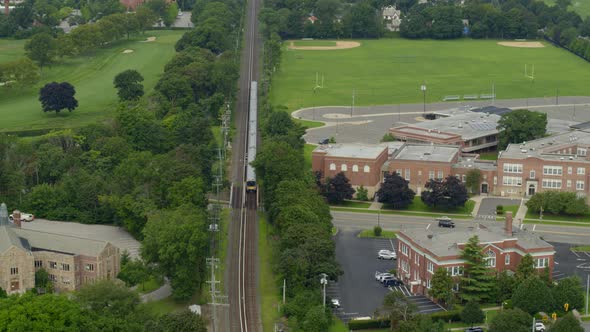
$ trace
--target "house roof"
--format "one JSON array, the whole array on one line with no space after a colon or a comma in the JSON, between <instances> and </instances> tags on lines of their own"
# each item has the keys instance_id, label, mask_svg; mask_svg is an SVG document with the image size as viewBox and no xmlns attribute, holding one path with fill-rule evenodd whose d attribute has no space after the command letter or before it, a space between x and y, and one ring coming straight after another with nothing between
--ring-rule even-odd
<instances>
[{"instance_id":1,"label":"house roof","mask_svg":"<svg viewBox=\"0 0 590 332\"><path fill-rule=\"evenodd\" d=\"M422 228L402 230L401 232L417 244L438 257L455 256L462 254L459 245L467 243L468 239L476 235L478 236L480 243L484 245L496 242L502 242L509 239L516 239L518 246L526 250L533 249L544 249L553 250L553 246L541 239L535 234L513 228L513 236L509 237L506 235L502 226L474 224L474 227L470 227L466 229L442 229L435 227L426 230Z\"/></svg>"},{"instance_id":2,"label":"house roof","mask_svg":"<svg viewBox=\"0 0 590 332\"><path fill-rule=\"evenodd\" d=\"M63 235L32 230L13 227L12 229L17 236L27 240L31 250L45 250L71 254L75 255L98 256L104 249L107 246L108 242L104 241Z\"/></svg>"},{"instance_id":3,"label":"house roof","mask_svg":"<svg viewBox=\"0 0 590 332\"><path fill-rule=\"evenodd\" d=\"M407 160L420 161L443 162L451 162L459 152L460 147L456 145L438 145L424 144L406 143L393 157L394 160Z\"/></svg>"},{"instance_id":4,"label":"house roof","mask_svg":"<svg viewBox=\"0 0 590 332\"><path fill-rule=\"evenodd\" d=\"M388 145L381 145L367 144L353 143L351 144L335 144L321 145L317 147L313 152L321 152L326 153L326 156L335 157L349 158L372 159L376 159L385 150L389 149Z\"/></svg>"}]
</instances>

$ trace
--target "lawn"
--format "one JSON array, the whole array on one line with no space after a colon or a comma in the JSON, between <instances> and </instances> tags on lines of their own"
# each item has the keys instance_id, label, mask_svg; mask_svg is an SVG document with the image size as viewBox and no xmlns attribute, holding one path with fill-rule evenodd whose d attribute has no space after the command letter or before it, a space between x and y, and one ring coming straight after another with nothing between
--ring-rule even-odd
<instances>
[{"instance_id":1,"label":"lawn","mask_svg":"<svg viewBox=\"0 0 590 332\"><path fill-rule=\"evenodd\" d=\"M295 46L336 46L336 41L318 40L299 40L293 42Z\"/></svg>"},{"instance_id":2,"label":"lawn","mask_svg":"<svg viewBox=\"0 0 590 332\"><path fill-rule=\"evenodd\" d=\"M24 45L27 40L0 39L0 63L9 62L25 56Z\"/></svg>"},{"instance_id":3,"label":"lawn","mask_svg":"<svg viewBox=\"0 0 590 332\"><path fill-rule=\"evenodd\" d=\"M312 168L312 154L313 150L318 146L310 144L305 144L304 149L304 154L305 166L306 170L311 170Z\"/></svg>"},{"instance_id":4,"label":"lawn","mask_svg":"<svg viewBox=\"0 0 590 332\"><path fill-rule=\"evenodd\" d=\"M376 236L373 229L367 229L369 230L364 230L360 232L357 236L357 237L362 238L384 238L389 239L396 238L396 233L398 233L394 231L390 231L382 230L381 236Z\"/></svg>"},{"instance_id":5,"label":"lawn","mask_svg":"<svg viewBox=\"0 0 590 332\"><path fill-rule=\"evenodd\" d=\"M590 252L590 246L586 245L587 246L580 246L572 247L571 250L574 251L578 252L581 251L586 252Z\"/></svg>"},{"instance_id":6,"label":"lawn","mask_svg":"<svg viewBox=\"0 0 590 332\"><path fill-rule=\"evenodd\" d=\"M338 207L355 208L368 209L371 205L371 203L369 202L353 201L345 201L340 204L336 205L333 205L333 207Z\"/></svg>"},{"instance_id":7,"label":"lawn","mask_svg":"<svg viewBox=\"0 0 590 332\"><path fill-rule=\"evenodd\" d=\"M106 49L99 50L93 55L65 59L43 70L41 81L33 87L25 88L21 90L4 87L0 88L0 131L9 131L66 127L77 127L109 117L114 114L118 100L113 83L114 76L120 72L129 69L138 70L144 77L144 89L147 95L152 90L163 71L164 65L175 55L174 44L185 31L169 31L161 30L148 32L144 35L128 41L121 41ZM74 85L79 106L76 110L70 113L66 111L59 114L42 112L38 97L39 88L45 84L54 81L62 82L66 81ZM22 45L22 41L3 41L0 48ZM142 42L148 36L155 36L156 40L152 42ZM133 49L133 53L123 54L122 50ZM0 59L4 59L4 52L0 52Z\"/></svg>"},{"instance_id":8,"label":"lawn","mask_svg":"<svg viewBox=\"0 0 590 332\"><path fill-rule=\"evenodd\" d=\"M498 152L494 151L495 152L483 152L479 154L479 159L482 160L490 160L494 161L498 159Z\"/></svg>"},{"instance_id":9,"label":"lawn","mask_svg":"<svg viewBox=\"0 0 590 332\"><path fill-rule=\"evenodd\" d=\"M139 284L138 283L137 289L140 293L145 294L149 293L157 289L163 284L163 280L159 278L153 277L155 276L150 276L150 277L146 282Z\"/></svg>"},{"instance_id":10,"label":"lawn","mask_svg":"<svg viewBox=\"0 0 590 332\"><path fill-rule=\"evenodd\" d=\"M504 207L504 212L503 214L499 214L498 217L499 218L505 219L506 212L511 211L514 218L515 217L520 205L507 205L505 206Z\"/></svg>"},{"instance_id":11,"label":"lawn","mask_svg":"<svg viewBox=\"0 0 590 332\"><path fill-rule=\"evenodd\" d=\"M420 196L415 196L412 204L411 204L405 209L401 209L398 211L410 211L419 212L438 213L445 214L443 213L456 214L466 214L470 215L475 205L475 201L469 200L467 201L464 207L453 209L448 209L432 208L428 206L422 201ZM384 206L384 209L391 209L389 208Z\"/></svg>"},{"instance_id":12,"label":"lawn","mask_svg":"<svg viewBox=\"0 0 590 332\"><path fill-rule=\"evenodd\" d=\"M421 103L423 96L420 86L424 83L427 87L426 102L440 102L444 96L486 93L490 93L494 83L497 98L502 99L525 97L555 97L557 87L560 95L586 95L590 79L590 65L575 55L546 43L544 48L519 48L499 46L495 40L479 40L463 39L443 41L395 39L363 40L361 47L342 50L319 51L315 50L295 50L284 48L280 71L274 75L271 96L272 104L283 104L292 111L299 108L326 105L350 105L354 91L355 105L372 105L406 103ZM535 79L534 84L524 76L524 64L535 65ZM323 88L315 89L317 73L324 76Z\"/></svg>"},{"instance_id":13,"label":"lawn","mask_svg":"<svg viewBox=\"0 0 590 332\"><path fill-rule=\"evenodd\" d=\"M556 215L551 214L544 212L543 215L543 220L569 221L580 222L590 222L590 214L587 214L579 216ZM526 219L539 219L539 213L533 212L529 210L528 210L526 214Z\"/></svg>"},{"instance_id":14,"label":"lawn","mask_svg":"<svg viewBox=\"0 0 590 332\"><path fill-rule=\"evenodd\" d=\"M578 13L583 18L590 16L590 1L586 0L572 0L572 5L568 8ZM553 5L555 4L555 0L544 0L545 3L549 5Z\"/></svg>"},{"instance_id":15,"label":"lawn","mask_svg":"<svg viewBox=\"0 0 590 332\"><path fill-rule=\"evenodd\" d=\"M172 297L170 297L157 301L148 302L142 305L151 313L158 316L166 314L170 312L182 310L188 307L188 303L178 303L173 300Z\"/></svg>"},{"instance_id":16,"label":"lawn","mask_svg":"<svg viewBox=\"0 0 590 332\"><path fill-rule=\"evenodd\" d=\"M280 299L278 294L277 283L273 274L271 265L272 255L272 241L270 238L270 231L269 226L263 214L259 214L258 222L259 228L258 254L259 258L259 284L261 303L261 311L263 331L273 331L275 323L279 317L279 313L277 309Z\"/></svg>"}]
</instances>

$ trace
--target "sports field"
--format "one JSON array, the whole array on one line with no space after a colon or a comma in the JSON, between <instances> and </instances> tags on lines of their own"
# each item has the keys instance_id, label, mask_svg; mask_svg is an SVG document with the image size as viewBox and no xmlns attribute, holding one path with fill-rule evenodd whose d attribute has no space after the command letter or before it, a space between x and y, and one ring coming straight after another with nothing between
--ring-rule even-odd
<instances>
[{"instance_id":1,"label":"sports field","mask_svg":"<svg viewBox=\"0 0 590 332\"><path fill-rule=\"evenodd\" d=\"M426 102L441 102L444 96L457 95L491 94L493 84L498 99L537 97L553 98L559 88L559 95L588 95L590 83L590 64L566 51L547 44L542 48L522 48L497 45L497 41L464 39L447 41L392 39L363 40L360 47L342 50L321 51L317 50L295 50L284 47L282 63L274 78L271 96L273 103L286 105L292 111L302 107L330 105L351 105L354 90L355 105L375 105L405 103L423 103L423 92L419 89L424 82L427 88ZM527 63L530 75L534 64L534 80L525 77L524 68Z\"/></svg>"},{"instance_id":2,"label":"sports field","mask_svg":"<svg viewBox=\"0 0 590 332\"><path fill-rule=\"evenodd\" d=\"M575 11L583 18L590 16L590 1L588 0L572 0L572 4L569 8L570 10L574 10ZM555 0L544 0L545 3L549 5L553 5L555 4Z\"/></svg>"},{"instance_id":3,"label":"sports field","mask_svg":"<svg viewBox=\"0 0 590 332\"><path fill-rule=\"evenodd\" d=\"M13 88L0 87L0 131L8 131L51 128L76 127L109 117L114 113L118 99L113 84L113 79L116 74L127 69L134 69L139 71L145 79L143 83L146 95L152 90L163 71L163 66L175 55L174 44L185 31L149 31L144 35L128 41L120 42L110 48L98 50L93 56L78 57L61 61L51 67L43 69L42 79L35 87L21 90ZM59 114L42 112L38 96L39 88L45 84L52 81L69 82L76 88L76 97L79 102L79 107L71 113L66 111ZM0 49L7 49L11 51L4 57L4 52L0 52L0 61L8 61L18 57L18 53L25 52L16 50L12 45L24 45L22 41L1 40ZM154 42L142 42L149 36L157 37ZM123 53L124 50L133 50L133 53Z\"/></svg>"}]
</instances>

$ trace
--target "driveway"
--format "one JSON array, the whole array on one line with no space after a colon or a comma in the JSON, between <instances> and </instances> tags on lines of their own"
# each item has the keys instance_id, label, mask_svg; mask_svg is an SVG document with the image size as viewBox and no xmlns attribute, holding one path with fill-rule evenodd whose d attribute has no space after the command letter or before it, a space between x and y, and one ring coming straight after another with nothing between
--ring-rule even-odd
<instances>
[{"instance_id":1,"label":"driveway","mask_svg":"<svg viewBox=\"0 0 590 332\"><path fill-rule=\"evenodd\" d=\"M521 201L520 199L493 198L482 198L481 204L477 213L476 219L483 220L495 220L496 216L496 206L499 205L507 206L514 205L520 205Z\"/></svg>"},{"instance_id":2,"label":"driveway","mask_svg":"<svg viewBox=\"0 0 590 332\"><path fill-rule=\"evenodd\" d=\"M96 225L82 224L74 222L69 222L51 221L43 219L35 219L33 222L22 222L22 228L77 237L108 241L119 248L121 252L127 250L132 258L138 258L141 244L136 240L127 232L121 227L106 225Z\"/></svg>"}]
</instances>

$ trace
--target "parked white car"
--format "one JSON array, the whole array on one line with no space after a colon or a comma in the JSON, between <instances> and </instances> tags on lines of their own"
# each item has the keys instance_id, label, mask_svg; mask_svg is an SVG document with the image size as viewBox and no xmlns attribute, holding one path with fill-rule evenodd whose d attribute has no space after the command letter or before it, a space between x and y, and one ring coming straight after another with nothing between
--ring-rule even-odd
<instances>
[{"instance_id":1,"label":"parked white car","mask_svg":"<svg viewBox=\"0 0 590 332\"><path fill-rule=\"evenodd\" d=\"M376 271L375 274L375 279L380 282L382 282L385 277L394 277L394 275L390 273L382 273L378 271Z\"/></svg>"},{"instance_id":2,"label":"parked white car","mask_svg":"<svg viewBox=\"0 0 590 332\"><path fill-rule=\"evenodd\" d=\"M380 250L378 253L378 259L383 259L388 260L397 259L397 255L396 255L395 251L385 250Z\"/></svg>"},{"instance_id":3,"label":"parked white car","mask_svg":"<svg viewBox=\"0 0 590 332\"><path fill-rule=\"evenodd\" d=\"M32 222L35 218L33 214L23 213L21 211L21 221ZM9 215L9 219L12 223L14 219L12 214Z\"/></svg>"},{"instance_id":4,"label":"parked white car","mask_svg":"<svg viewBox=\"0 0 590 332\"><path fill-rule=\"evenodd\" d=\"M535 325L535 331L540 332L545 332L546 329L544 324L541 322L536 322Z\"/></svg>"}]
</instances>

